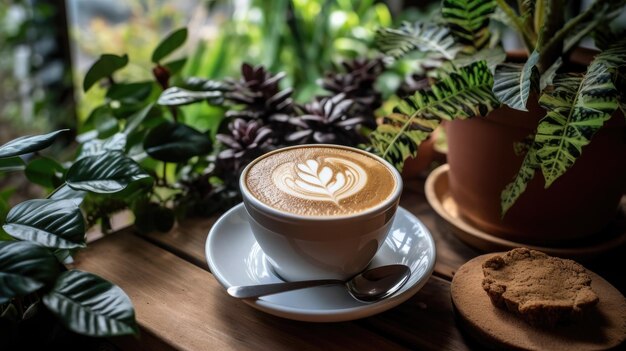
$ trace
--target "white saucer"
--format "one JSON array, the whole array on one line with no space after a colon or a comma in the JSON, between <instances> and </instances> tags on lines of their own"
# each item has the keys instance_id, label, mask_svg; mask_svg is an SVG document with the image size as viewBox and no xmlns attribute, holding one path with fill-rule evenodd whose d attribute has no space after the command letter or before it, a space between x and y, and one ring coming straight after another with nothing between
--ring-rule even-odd
<instances>
[{"instance_id":1,"label":"white saucer","mask_svg":"<svg viewBox=\"0 0 626 351\"><path fill-rule=\"evenodd\" d=\"M370 267L399 263L408 265L411 269L411 277L401 290L390 297L374 303L366 304L357 301L350 296L344 287L339 285L310 288L282 293L243 301L255 308L277 316L301 321L320 322L333 322L353 320L370 316L387 310L396 306L410 298L426 283L434 268L436 256L434 240L426 227L412 214L400 207L397 212L392 228L386 240L372 261ZM205 250L209 268L224 289L234 285L245 285L281 282L274 274L261 249L251 232L243 204L239 204L224 214L215 224L208 235Z\"/></svg>"}]
</instances>

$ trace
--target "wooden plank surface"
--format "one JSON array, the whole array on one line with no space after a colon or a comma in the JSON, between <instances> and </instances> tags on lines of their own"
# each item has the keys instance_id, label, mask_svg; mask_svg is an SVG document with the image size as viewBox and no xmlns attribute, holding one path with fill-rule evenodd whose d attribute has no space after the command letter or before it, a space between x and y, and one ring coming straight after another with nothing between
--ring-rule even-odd
<instances>
[{"instance_id":1,"label":"wooden plank surface","mask_svg":"<svg viewBox=\"0 0 626 351\"><path fill-rule=\"evenodd\" d=\"M208 268L205 256L205 247L206 239L211 228L219 216L214 216L210 218L201 218L187 219L182 222L177 224L170 232L164 233L157 232L145 233L136 233L151 242L202 268Z\"/></svg>"},{"instance_id":2,"label":"wooden plank surface","mask_svg":"<svg viewBox=\"0 0 626 351\"><path fill-rule=\"evenodd\" d=\"M162 349L173 347L182 350L353 350L405 350L406 348L355 323L316 324L291 321L266 314L228 296L211 274L127 231L123 231L106 237L92 244L76 257L75 268L95 273L117 284L129 295L135 306L138 321L144 333L158 336L163 342Z\"/></svg>"},{"instance_id":3,"label":"wooden plank surface","mask_svg":"<svg viewBox=\"0 0 626 351\"><path fill-rule=\"evenodd\" d=\"M472 258L484 253L463 243L453 232L448 223L434 212L426 200L423 189L424 183L422 179L405 181L405 188L401 200L401 205L419 218L430 231L435 241L437 249L437 258L435 268L435 275L451 280L454 273L460 266ZM169 233L154 233L144 234L145 238L162 247L187 259L200 267L206 267L206 260L204 256L204 244L211 226L218 217L207 219L193 219L180 224ZM626 281L621 270L615 268L626 266L626 244L617 249L583 263L587 267L602 276L610 282L624 294L626 294ZM626 229L626 215L623 216L617 225ZM622 200L622 207L626 210L626 195Z\"/></svg>"},{"instance_id":4,"label":"wooden plank surface","mask_svg":"<svg viewBox=\"0 0 626 351\"><path fill-rule=\"evenodd\" d=\"M398 342L408 345L414 350L469 350L468 345L456 325L454 319L454 313L450 295L450 283L446 280L433 276L425 286L412 298L398 307L376 316L358 321L359 324L367 327Z\"/></svg>"},{"instance_id":5,"label":"wooden plank surface","mask_svg":"<svg viewBox=\"0 0 626 351\"><path fill-rule=\"evenodd\" d=\"M171 232L136 235L129 230L105 238L93 244L77 258L76 267L96 273L119 284L130 295L136 306L138 319L151 346L147 348L142 344L129 349L154 349L160 338L171 347L185 350L240 349L269 350L294 349L352 349L365 350L374 349L467 350L473 342L464 338L457 328L449 295L449 281L461 264L482 253L466 245L455 236L448 224L433 211L424 196L423 179L406 182L401 205L420 218L433 235L438 251L434 277L410 300L391 310L373 317L346 323L318 324L290 321L268 315L227 296L208 270L204 254L204 246L209 230L217 218L188 220L176 226ZM626 246L589 263L589 267L606 278L623 292L626 281L621 273L612 268L626 264Z\"/></svg>"},{"instance_id":6,"label":"wooden plank surface","mask_svg":"<svg viewBox=\"0 0 626 351\"><path fill-rule=\"evenodd\" d=\"M450 280L458 267L470 259L483 253L466 245L455 236L447 223L434 212L425 198L423 188L423 181L418 179L405 182L405 190L402 195L401 205L419 218L433 235L437 249L437 259L435 267L435 274ZM154 232L140 235L157 245L180 256L201 267L206 267L205 251L205 241L212 224L217 220L218 216L207 219L189 219L179 224L171 231L167 233Z\"/></svg>"}]
</instances>

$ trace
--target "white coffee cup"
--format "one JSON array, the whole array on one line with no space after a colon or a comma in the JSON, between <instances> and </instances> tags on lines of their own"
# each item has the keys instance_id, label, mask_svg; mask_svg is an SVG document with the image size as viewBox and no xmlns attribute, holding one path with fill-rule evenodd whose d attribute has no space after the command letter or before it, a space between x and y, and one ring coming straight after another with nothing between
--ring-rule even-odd
<instances>
[{"instance_id":1,"label":"white coffee cup","mask_svg":"<svg viewBox=\"0 0 626 351\"><path fill-rule=\"evenodd\" d=\"M402 179L397 170L383 159L358 149L334 145L313 145L342 149L362 153L377 160L391 171L396 183L395 187L387 198L373 207L357 213L335 216L311 216L295 214L272 208L255 197L246 184L246 176L252 165L258 160L290 148L311 147L306 145L301 145L278 150L265 154L249 164L242 173L240 180L240 187L251 228L256 240L277 274L286 281L293 281L315 279L349 279L366 268L386 238L393 222L402 190Z\"/></svg>"}]
</instances>

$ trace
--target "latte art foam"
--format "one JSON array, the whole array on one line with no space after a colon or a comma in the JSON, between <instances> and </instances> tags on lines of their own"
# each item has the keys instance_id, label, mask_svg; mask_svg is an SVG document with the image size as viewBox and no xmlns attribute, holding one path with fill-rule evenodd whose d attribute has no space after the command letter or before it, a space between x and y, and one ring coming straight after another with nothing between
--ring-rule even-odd
<instances>
[{"instance_id":1,"label":"latte art foam","mask_svg":"<svg viewBox=\"0 0 626 351\"><path fill-rule=\"evenodd\" d=\"M379 161L365 153L329 146L308 146L297 148L291 148L271 154L258 160L250 167L245 179L247 187L255 198L268 205L277 209L296 214L317 216L340 215L358 213L374 207L389 198L397 186L395 178L391 171Z\"/></svg>"},{"instance_id":2,"label":"latte art foam","mask_svg":"<svg viewBox=\"0 0 626 351\"><path fill-rule=\"evenodd\" d=\"M276 168L272 175L274 185L284 192L293 196L307 200L316 201L331 201L338 205L340 200L351 196L361 191L367 182L367 175L364 169L356 163L342 158L330 157L326 158L320 157L319 161L312 159L307 160L302 163L286 163Z\"/></svg>"}]
</instances>

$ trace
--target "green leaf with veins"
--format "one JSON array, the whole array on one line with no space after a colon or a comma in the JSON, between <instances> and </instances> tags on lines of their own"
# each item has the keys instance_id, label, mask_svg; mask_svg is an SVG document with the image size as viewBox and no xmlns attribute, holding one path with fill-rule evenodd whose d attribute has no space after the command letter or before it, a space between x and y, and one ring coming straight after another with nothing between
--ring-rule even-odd
<instances>
[{"instance_id":1,"label":"green leaf with veins","mask_svg":"<svg viewBox=\"0 0 626 351\"><path fill-rule=\"evenodd\" d=\"M59 135L70 130L68 129L64 129L42 135L24 136L10 141L5 144L0 146L0 158L7 158L26 154L42 150L52 145Z\"/></svg>"},{"instance_id":2,"label":"green leaf with veins","mask_svg":"<svg viewBox=\"0 0 626 351\"><path fill-rule=\"evenodd\" d=\"M95 275L86 272L71 270L61 274L52 290L43 297L43 302L50 311L58 317L64 326L73 331L80 334L97 337L106 337L138 333L133 306L128 296L117 286Z\"/></svg>"},{"instance_id":3,"label":"green leaf with veins","mask_svg":"<svg viewBox=\"0 0 626 351\"><path fill-rule=\"evenodd\" d=\"M101 155L89 156L82 158L72 165L68 171L66 177L66 183L75 190L80 190L98 193L114 193L122 190L132 182L151 177L135 162L119 151L111 151Z\"/></svg>"},{"instance_id":4,"label":"green leaf with veins","mask_svg":"<svg viewBox=\"0 0 626 351\"><path fill-rule=\"evenodd\" d=\"M3 228L9 235L20 240L33 241L50 248L77 248L85 246L85 226L82 214L75 202L71 200L36 199L25 201L16 205L9 211Z\"/></svg>"},{"instance_id":5,"label":"green leaf with veins","mask_svg":"<svg viewBox=\"0 0 626 351\"><path fill-rule=\"evenodd\" d=\"M405 21L399 29L388 28L384 28L377 30L375 40L376 45L380 51L387 55L397 59L413 51L417 50L428 53L447 60L452 60L461 49L457 44L450 32L446 27L416 23L412 24Z\"/></svg>"},{"instance_id":6,"label":"green leaf with veins","mask_svg":"<svg viewBox=\"0 0 626 351\"><path fill-rule=\"evenodd\" d=\"M509 184L502 193L501 200L503 216L526 188L536 169L541 168L545 181L545 188L549 187L561 176L572 167L594 135L612 115L618 107L618 91L613 83L620 67L626 64L626 48L623 44L625 40L616 43L606 50L597 55L584 75L574 74L562 74L555 77L552 87L544 91L539 101L540 105L547 110L547 114L540 122L532 145L513 183Z\"/></svg>"},{"instance_id":7,"label":"green leaf with veins","mask_svg":"<svg viewBox=\"0 0 626 351\"><path fill-rule=\"evenodd\" d=\"M370 140L377 153L401 171L405 159L410 156L415 156L418 146L439 123L443 119L448 120L469 118L475 116L484 116L500 105L497 99L492 93L493 77L490 72L485 61L479 61L458 69L443 78L428 89L416 91L413 95L402 100L394 110L395 114L386 118L370 136Z\"/></svg>"},{"instance_id":8,"label":"green leaf with veins","mask_svg":"<svg viewBox=\"0 0 626 351\"><path fill-rule=\"evenodd\" d=\"M460 39L460 41L477 51L483 49L488 45L490 36L489 27L489 21L491 16L494 12L496 5L493 0L443 0L441 9L442 17L451 28L454 35Z\"/></svg>"},{"instance_id":9,"label":"green leaf with veins","mask_svg":"<svg viewBox=\"0 0 626 351\"><path fill-rule=\"evenodd\" d=\"M538 91L539 87L539 73L536 67L539 57L539 53L534 50L524 65L507 63L498 65L495 70L494 79L493 91L500 101L511 108L522 111L527 111L526 104L531 90Z\"/></svg>"},{"instance_id":10,"label":"green leaf with veins","mask_svg":"<svg viewBox=\"0 0 626 351\"><path fill-rule=\"evenodd\" d=\"M0 304L5 303L14 297L26 295L35 291L41 288L47 284L52 284L60 272L59 265L56 258L49 249L31 242L25 241L6 241L0 243L0 282Z\"/></svg>"}]
</instances>

